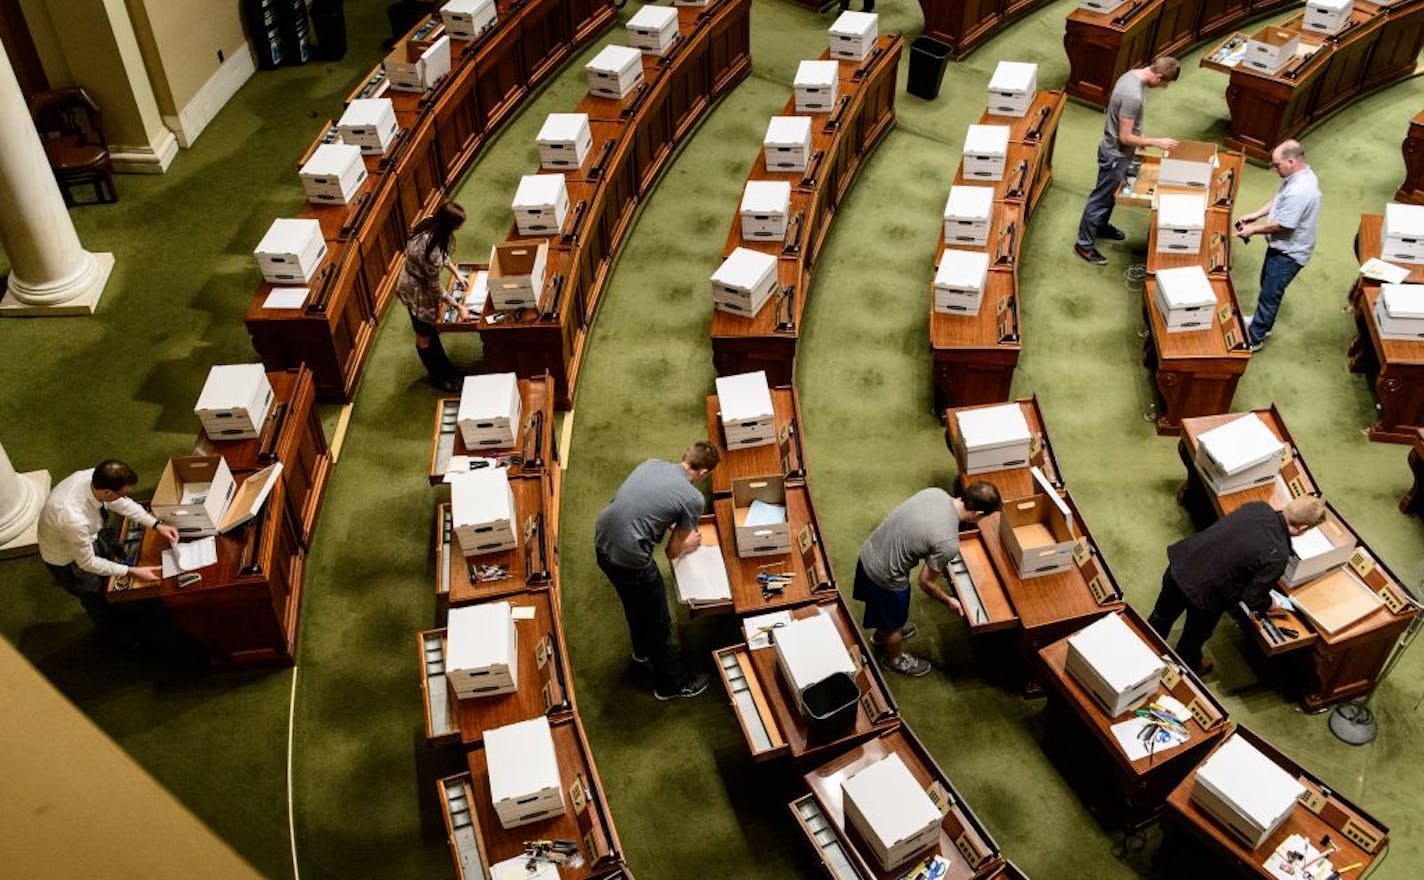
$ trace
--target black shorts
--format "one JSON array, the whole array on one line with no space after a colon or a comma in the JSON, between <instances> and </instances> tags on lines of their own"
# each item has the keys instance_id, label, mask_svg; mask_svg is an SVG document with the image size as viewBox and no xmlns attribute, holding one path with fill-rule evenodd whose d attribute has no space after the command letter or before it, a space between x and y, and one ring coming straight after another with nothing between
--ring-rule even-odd
<instances>
[{"instance_id":1,"label":"black shorts","mask_svg":"<svg viewBox=\"0 0 1424 880\"><path fill-rule=\"evenodd\" d=\"M853 587L853 598L864 603L863 627L879 630L893 630L902 628L908 620L911 589L890 590L873 581L866 573L862 565L858 560Z\"/></svg>"}]
</instances>

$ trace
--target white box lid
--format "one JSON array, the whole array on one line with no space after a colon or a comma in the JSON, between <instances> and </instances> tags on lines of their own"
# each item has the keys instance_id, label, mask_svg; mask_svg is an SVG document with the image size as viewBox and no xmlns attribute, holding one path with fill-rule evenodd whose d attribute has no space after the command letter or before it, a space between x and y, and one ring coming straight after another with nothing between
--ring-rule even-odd
<instances>
[{"instance_id":1,"label":"white box lid","mask_svg":"<svg viewBox=\"0 0 1424 880\"><path fill-rule=\"evenodd\" d=\"M512 652L511 637L512 612L508 600L491 603L456 607L449 610L447 620L447 670L481 669L496 664L509 664Z\"/></svg>"},{"instance_id":2,"label":"white box lid","mask_svg":"<svg viewBox=\"0 0 1424 880\"><path fill-rule=\"evenodd\" d=\"M1424 318L1424 284L1392 284L1386 283L1381 285L1381 300L1388 317L1412 319Z\"/></svg>"},{"instance_id":3,"label":"white box lid","mask_svg":"<svg viewBox=\"0 0 1424 880\"><path fill-rule=\"evenodd\" d=\"M988 89L1007 92L1026 91L1035 85L1038 65L1034 63L1007 61L999 61L988 85Z\"/></svg>"},{"instance_id":4,"label":"white box lid","mask_svg":"<svg viewBox=\"0 0 1424 880\"><path fill-rule=\"evenodd\" d=\"M831 617L825 614L818 613L809 617L793 620L788 624L773 631L773 643L795 686L803 688L811 686L838 672L855 675L856 667Z\"/></svg>"},{"instance_id":5,"label":"white box lid","mask_svg":"<svg viewBox=\"0 0 1424 880\"><path fill-rule=\"evenodd\" d=\"M1241 736L1233 735L1197 769L1197 780L1220 795L1258 825L1268 825L1293 807L1295 801L1305 790L1301 783L1264 755Z\"/></svg>"},{"instance_id":6,"label":"white box lid","mask_svg":"<svg viewBox=\"0 0 1424 880\"><path fill-rule=\"evenodd\" d=\"M479 12L485 7L494 5L494 0L450 0L441 7L441 11L462 14L468 14L472 15Z\"/></svg>"},{"instance_id":7,"label":"white box lid","mask_svg":"<svg viewBox=\"0 0 1424 880\"><path fill-rule=\"evenodd\" d=\"M789 211L791 184L785 181L763 181L753 180L746 183L740 206L741 213L769 213L778 212L785 213Z\"/></svg>"},{"instance_id":8,"label":"white box lid","mask_svg":"<svg viewBox=\"0 0 1424 880\"><path fill-rule=\"evenodd\" d=\"M626 27L643 29L660 30L677 21L678 14L675 8L668 6L658 6L647 4L638 10L626 23Z\"/></svg>"},{"instance_id":9,"label":"white box lid","mask_svg":"<svg viewBox=\"0 0 1424 880\"><path fill-rule=\"evenodd\" d=\"M754 289L769 270L774 272L777 260L774 256L750 249L737 247L722 263L711 277L711 281L731 287Z\"/></svg>"},{"instance_id":10,"label":"white box lid","mask_svg":"<svg viewBox=\"0 0 1424 880\"><path fill-rule=\"evenodd\" d=\"M1316 526L1299 535L1291 537L1292 555L1301 560L1306 560L1327 554L1335 550L1335 545L1320 527Z\"/></svg>"},{"instance_id":11,"label":"white box lid","mask_svg":"<svg viewBox=\"0 0 1424 880\"><path fill-rule=\"evenodd\" d=\"M450 489L452 519L456 524L485 523L504 518L513 518L517 513L509 507L511 490L507 468L485 468L465 473L452 474L445 477Z\"/></svg>"},{"instance_id":12,"label":"white box lid","mask_svg":"<svg viewBox=\"0 0 1424 880\"><path fill-rule=\"evenodd\" d=\"M1200 435L1199 444L1206 449L1215 460L1223 466L1229 475L1263 462L1279 457L1285 447L1255 413L1249 413Z\"/></svg>"},{"instance_id":13,"label":"white box lid","mask_svg":"<svg viewBox=\"0 0 1424 880\"><path fill-rule=\"evenodd\" d=\"M716 378L715 382L721 415L724 422L733 422L773 415L774 411L769 385L765 371L755 371Z\"/></svg>"},{"instance_id":14,"label":"white box lid","mask_svg":"<svg viewBox=\"0 0 1424 880\"><path fill-rule=\"evenodd\" d=\"M764 144L777 146L788 145L808 145L811 140L811 118L804 116L775 116L770 119L764 139Z\"/></svg>"},{"instance_id":15,"label":"white box lid","mask_svg":"<svg viewBox=\"0 0 1424 880\"><path fill-rule=\"evenodd\" d=\"M236 406L245 406L254 402L259 389L267 382L264 364L215 365L211 367L195 406L195 412L207 410L227 409Z\"/></svg>"},{"instance_id":16,"label":"white box lid","mask_svg":"<svg viewBox=\"0 0 1424 880\"><path fill-rule=\"evenodd\" d=\"M880 760L860 770L841 783L845 798L854 801L861 814L882 841L891 845L909 838L928 825L938 825L941 819L938 809L906 766L898 753L892 752Z\"/></svg>"},{"instance_id":17,"label":"white box lid","mask_svg":"<svg viewBox=\"0 0 1424 880\"><path fill-rule=\"evenodd\" d=\"M361 163L362 152L358 146L347 144L321 144L313 151L311 156L301 169L301 173L313 175L340 175L353 165Z\"/></svg>"},{"instance_id":18,"label":"white box lid","mask_svg":"<svg viewBox=\"0 0 1424 880\"><path fill-rule=\"evenodd\" d=\"M1215 292L1207 275L1200 265L1159 269L1156 274L1156 282L1163 300L1167 303L1170 309L1183 309L1196 308L1214 305L1216 301Z\"/></svg>"},{"instance_id":19,"label":"white box lid","mask_svg":"<svg viewBox=\"0 0 1424 880\"><path fill-rule=\"evenodd\" d=\"M968 127L963 150L964 154L975 154L1006 155L1010 135L1010 127L998 125L983 125L973 124Z\"/></svg>"},{"instance_id":20,"label":"white box lid","mask_svg":"<svg viewBox=\"0 0 1424 880\"><path fill-rule=\"evenodd\" d=\"M1164 667L1163 662L1117 614L1108 614L1069 637L1069 643L1086 660L1109 687L1120 693L1161 672Z\"/></svg>"},{"instance_id":21,"label":"white box lid","mask_svg":"<svg viewBox=\"0 0 1424 880\"><path fill-rule=\"evenodd\" d=\"M494 804L503 800L522 798L533 792L549 787L561 787L556 751L547 717L541 715L531 719L482 732L486 753L491 797Z\"/></svg>"},{"instance_id":22,"label":"white box lid","mask_svg":"<svg viewBox=\"0 0 1424 880\"><path fill-rule=\"evenodd\" d=\"M459 418L479 418L489 416L507 416L511 402L518 399L517 374L511 372L470 375L464 378L457 414Z\"/></svg>"},{"instance_id":23,"label":"white box lid","mask_svg":"<svg viewBox=\"0 0 1424 880\"><path fill-rule=\"evenodd\" d=\"M642 52L636 48L618 45L608 45L602 50L589 62L585 66L586 70L617 73L636 64L641 66Z\"/></svg>"},{"instance_id":24,"label":"white box lid","mask_svg":"<svg viewBox=\"0 0 1424 880\"><path fill-rule=\"evenodd\" d=\"M991 220L993 215L995 190L990 187L961 185L951 187L945 209L945 217Z\"/></svg>"},{"instance_id":25,"label":"white box lid","mask_svg":"<svg viewBox=\"0 0 1424 880\"><path fill-rule=\"evenodd\" d=\"M988 252L945 249L942 254L935 278L935 284L959 287L973 287L982 289L988 269L989 257Z\"/></svg>"},{"instance_id":26,"label":"white box lid","mask_svg":"<svg viewBox=\"0 0 1424 880\"><path fill-rule=\"evenodd\" d=\"M388 98L367 98L363 99L354 99L350 102L340 118L338 126L355 126L378 125L387 120L394 118L394 108L392 100Z\"/></svg>"},{"instance_id":27,"label":"white box lid","mask_svg":"<svg viewBox=\"0 0 1424 880\"><path fill-rule=\"evenodd\" d=\"M828 33L839 36L860 37L878 33L878 15L874 13L847 11L841 13L828 29Z\"/></svg>"},{"instance_id":28,"label":"white box lid","mask_svg":"<svg viewBox=\"0 0 1424 880\"><path fill-rule=\"evenodd\" d=\"M1337 14L1345 10L1353 7L1353 0L1308 0L1307 6L1327 11L1333 14Z\"/></svg>"},{"instance_id":29,"label":"white box lid","mask_svg":"<svg viewBox=\"0 0 1424 880\"><path fill-rule=\"evenodd\" d=\"M558 204L566 192L566 180L563 174L537 174L522 176L512 204L518 206L532 205L537 206Z\"/></svg>"},{"instance_id":30,"label":"white box lid","mask_svg":"<svg viewBox=\"0 0 1424 880\"><path fill-rule=\"evenodd\" d=\"M295 253L305 249L313 237L319 241L322 237L320 223L314 219L278 218L271 225L255 249L253 253Z\"/></svg>"},{"instance_id":31,"label":"white box lid","mask_svg":"<svg viewBox=\"0 0 1424 880\"><path fill-rule=\"evenodd\" d=\"M1003 405L973 409L956 413L959 432L966 447L972 449L997 447L1017 443L1029 443L1033 437L1021 407L1017 402Z\"/></svg>"},{"instance_id":32,"label":"white box lid","mask_svg":"<svg viewBox=\"0 0 1424 880\"><path fill-rule=\"evenodd\" d=\"M536 144L563 143L579 140L585 132L590 130L588 114L578 113L552 113L547 116L536 137Z\"/></svg>"},{"instance_id":33,"label":"white box lid","mask_svg":"<svg viewBox=\"0 0 1424 880\"><path fill-rule=\"evenodd\" d=\"M1386 205L1384 217L1383 230L1386 235L1424 235L1424 205L1412 205L1391 202Z\"/></svg>"},{"instance_id":34,"label":"white box lid","mask_svg":"<svg viewBox=\"0 0 1424 880\"><path fill-rule=\"evenodd\" d=\"M837 61L803 60L799 64L793 85L799 87L803 86L820 87L828 86L835 83L838 77L839 65Z\"/></svg>"},{"instance_id":35,"label":"white box lid","mask_svg":"<svg viewBox=\"0 0 1424 880\"><path fill-rule=\"evenodd\" d=\"M1206 198L1204 194L1190 193L1161 193L1158 195L1157 216L1158 226L1170 227L1203 228L1206 206Z\"/></svg>"}]
</instances>

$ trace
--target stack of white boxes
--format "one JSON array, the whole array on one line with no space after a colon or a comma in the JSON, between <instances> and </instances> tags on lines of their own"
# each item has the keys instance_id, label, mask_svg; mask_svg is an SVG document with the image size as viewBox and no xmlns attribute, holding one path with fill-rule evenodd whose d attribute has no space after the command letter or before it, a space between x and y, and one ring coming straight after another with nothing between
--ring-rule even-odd
<instances>
[{"instance_id":1,"label":"stack of white boxes","mask_svg":"<svg viewBox=\"0 0 1424 880\"><path fill-rule=\"evenodd\" d=\"M508 829L563 815L565 808L557 754L547 716L542 716L483 732L491 799L501 826Z\"/></svg>"},{"instance_id":2,"label":"stack of white boxes","mask_svg":"<svg viewBox=\"0 0 1424 880\"><path fill-rule=\"evenodd\" d=\"M517 513L507 468L486 468L466 473L459 473L447 477L451 495L450 507L453 530L464 555L471 556L512 550L518 546L515 528Z\"/></svg>"},{"instance_id":3,"label":"stack of white boxes","mask_svg":"<svg viewBox=\"0 0 1424 880\"><path fill-rule=\"evenodd\" d=\"M964 143L962 156L963 176L967 179L998 181L1003 179L1010 136L1009 126L973 124L969 126Z\"/></svg>"},{"instance_id":4,"label":"stack of white boxes","mask_svg":"<svg viewBox=\"0 0 1424 880\"><path fill-rule=\"evenodd\" d=\"M770 475L763 477L734 479L732 484L734 537L739 557L757 557L789 553L791 546L791 535L786 503L785 478L779 475Z\"/></svg>"},{"instance_id":5,"label":"stack of white boxes","mask_svg":"<svg viewBox=\"0 0 1424 880\"><path fill-rule=\"evenodd\" d=\"M488 295L495 310L537 307L543 289L549 243L544 240L514 240L495 245L492 249L486 282Z\"/></svg>"},{"instance_id":6,"label":"stack of white boxes","mask_svg":"<svg viewBox=\"0 0 1424 880\"><path fill-rule=\"evenodd\" d=\"M236 491L236 484L223 456L178 456L167 462L151 501L151 513L160 522L174 527L183 539L212 536L218 533Z\"/></svg>"},{"instance_id":7,"label":"stack of white boxes","mask_svg":"<svg viewBox=\"0 0 1424 880\"><path fill-rule=\"evenodd\" d=\"M716 386L725 446L729 450L743 449L774 443L776 439L773 403L765 371L757 371L716 378Z\"/></svg>"},{"instance_id":8,"label":"stack of white boxes","mask_svg":"<svg viewBox=\"0 0 1424 880\"><path fill-rule=\"evenodd\" d=\"M1115 718L1138 707L1156 693L1165 664L1118 614L1108 614L1069 637L1065 669L1094 699L1110 718Z\"/></svg>"},{"instance_id":9,"label":"stack of white boxes","mask_svg":"<svg viewBox=\"0 0 1424 880\"><path fill-rule=\"evenodd\" d=\"M881 870L890 872L907 862L916 855L937 843L940 832L941 815L934 803L897 753L893 752L846 778L842 784L846 819L869 846Z\"/></svg>"},{"instance_id":10,"label":"stack of white boxes","mask_svg":"<svg viewBox=\"0 0 1424 880\"><path fill-rule=\"evenodd\" d=\"M514 693L518 687L518 630L508 601L451 608L448 613L446 679L457 700Z\"/></svg>"},{"instance_id":11,"label":"stack of white boxes","mask_svg":"<svg viewBox=\"0 0 1424 880\"><path fill-rule=\"evenodd\" d=\"M765 240L784 241L788 228L790 210L791 186L789 182L751 180L746 183L740 205L739 220L741 238L745 240Z\"/></svg>"},{"instance_id":12,"label":"stack of white boxes","mask_svg":"<svg viewBox=\"0 0 1424 880\"><path fill-rule=\"evenodd\" d=\"M1273 482L1280 470L1285 446L1256 414L1248 413L1221 426L1203 433L1198 438L1198 449L1194 460L1198 470L1209 489L1219 496Z\"/></svg>"},{"instance_id":13,"label":"stack of white boxes","mask_svg":"<svg viewBox=\"0 0 1424 880\"><path fill-rule=\"evenodd\" d=\"M570 201L565 177L561 174L523 175L512 204L519 234L527 236L553 235L560 232L568 212Z\"/></svg>"},{"instance_id":14,"label":"stack of white boxes","mask_svg":"<svg viewBox=\"0 0 1424 880\"><path fill-rule=\"evenodd\" d=\"M1127 1L1125 0L1079 0L1078 8L1091 12L1103 14L1111 13L1115 11Z\"/></svg>"},{"instance_id":15,"label":"stack of white boxes","mask_svg":"<svg viewBox=\"0 0 1424 880\"><path fill-rule=\"evenodd\" d=\"M811 155L811 118L803 116L771 117L763 142L765 162L769 170L783 172L805 172Z\"/></svg>"},{"instance_id":16,"label":"stack of white boxes","mask_svg":"<svg viewBox=\"0 0 1424 880\"><path fill-rule=\"evenodd\" d=\"M951 186L944 212L944 243L949 246L982 248L986 246L994 212L995 190L989 186Z\"/></svg>"},{"instance_id":17,"label":"stack of white boxes","mask_svg":"<svg viewBox=\"0 0 1424 880\"><path fill-rule=\"evenodd\" d=\"M1382 258L1388 261L1415 264L1424 264L1424 205L1412 205L1396 203L1390 203L1386 205L1381 233L1382 237Z\"/></svg>"},{"instance_id":18,"label":"stack of white boxes","mask_svg":"<svg viewBox=\"0 0 1424 880\"><path fill-rule=\"evenodd\" d=\"M392 100L387 98L352 99L338 121L338 129L344 143L357 146L364 155L384 155L400 130Z\"/></svg>"},{"instance_id":19,"label":"stack of white boxes","mask_svg":"<svg viewBox=\"0 0 1424 880\"><path fill-rule=\"evenodd\" d=\"M1316 33L1333 34L1345 27L1352 15L1354 4L1353 0L1308 0L1302 26L1306 29Z\"/></svg>"},{"instance_id":20,"label":"stack of white boxes","mask_svg":"<svg viewBox=\"0 0 1424 880\"><path fill-rule=\"evenodd\" d=\"M643 80L642 53L638 49L625 46L609 45L599 52L585 67L591 95L623 101Z\"/></svg>"},{"instance_id":21,"label":"stack of white boxes","mask_svg":"<svg viewBox=\"0 0 1424 880\"><path fill-rule=\"evenodd\" d=\"M553 171L566 171L580 168L591 148L591 131L589 115L580 113L553 113L548 115L536 138L542 169Z\"/></svg>"},{"instance_id":22,"label":"stack of white boxes","mask_svg":"<svg viewBox=\"0 0 1424 880\"><path fill-rule=\"evenodd\" d=\"M1417 341L1424 340L1424 284L1386 284L1381 284L1381 293L1375 304L1375 318L1381 338Z\"/></svg>"},{"instance_id":23,"label":"stack of white boxes","mask_svg":"<svg viewBox=\"0 0 1424 880\"><path fill-rule=\"evenodd\" d=\"M1269 74L1274 74L1291 62L1299 45L1299 32L1272 26L1267 26L1258 31L1248 39L1243 62L1248 68Z\"/></svg>"},{"instance_id":24,"label":"stack of white boxes","mask_svg":"<svg viewBox=\"0 0 1424 880\"><path fill-rule=\"evenodd\" d=\"M308 200L315 204L348 204L368 177L360 147L348 144L322 144L317 147L299 172Z\"/></svg>"},{"instance_id":25,"label":"stack of white boxes","mask_svg":"<svg viewBox=\"0 0 1424 880\"><path fill-rule=\"evenodd\" d=\"M818 613L811 616L793 620L786 625L773 630L773 642L779 667L782 675L797 699L798 706L802 713L809 715L803 699L806 690L837 673L843 673L854 678L857 667L841 636L831 615Z\"/></svg>"},{"instance_id":26,"label":"stack of white boxes","mask_svg":"<svg viewBox=\"0 0 1424 880\"><path fill-rule=\"evenodd\" d=\"M1159 168L1159 187L1188 187L1205 189L1210 186L1217 164L1217 145L1209 142L1181 141L1178 146L1162 157Z\"/></svg>"},{"instance_id":27,"label":"stack of white boxes","mask_svg":"<svg viewBox=\"0 0 1424 880\"><path fill-rule=\"evenodd\" d=\"M714 307L746 318L755 316L776 290L777 282L777 260L774 256L745 248L737 247L723 262L711 277Z\"/></svg>"},{"instance_id":28,"label":"stack of white boxes","mask_svg":"<svg viewBox=\"0 0 1424 880\"><path fill-rule=\"evenodd\" d=\"M1254 850L1262 845L1289 816L1306 790L1299 781L1263 754L1240 735L1232 735L1197 768L1190 796L1191 801L1219 822L1249 849Z\"/></svg>"},{"instance_id":29,"label":"stack of white boxes","mask_svg":"<svg viewBox=\"0 0 1424 880\"><path fill-rule=\"evenodd\" d=\"M511 372L473 375L465 377L457 412L457 425L466 448L471 449L513 447L516 441L522 413L522 403L516 374Z\"/></svg>"},{"instance_id":30,"label":"stack of white boxes","mask_svg":"<svg viewBox=\"0 0 1424 880\"><path fill-rule=\"evenodd\" d=\"M867 12L846 11L841 13L828 30L829 38L829 54L832 59L861 62L873 52L878 36L878 15Z\"/></svg>"},{"instance_id":31,"label":"stack of white boxes","mask_svg":"<svg viewBox=\"0 0 1424 880\"><path fill-rule=\"evenodd\" d=\"M1195 193L1160 193L1154 219L1156 226L1156 253L1180 253L1193 254L1200 252L1206 214L1206 200L1204 195Z\"/></svg>"},{"instance_id":32,"label":"stack of white boxes","mask_svg":"<svg viewBox=\"0 0 1424 880\"><path fill-rule=\"evenodd\" d=\"M383 63L391 88L400 91L423 92L433 87L439 79L449 73L451 66L450 36L443 35L422 48L422 44L414 42L404 44L404 51L398 50L384 59Z\"/></svg>"},{"instance_id":33,"label":"stack of white boxes","mask_svg":"<svg viewBox=\"0 0 1424 880\"><path fill-rule=\"evenodd\" d=\"M216 365L211 367L194 409L206 434L213 440L231 440L250 439L258 437L269 413L273 399L273 392L263 364L239 364L235 365Z\"/></svg>"},{"instance_id":34,"label":"stack of white boxes","mask_svg":"<svg viewBox=\"0 0 1424 880\"><path fill-rule=\"evenodd\" d=\"M1327 512L1327 519L1319 525L1291 538L1291 555L1281 581L1292 587L1300 585L1348 562L1356 546L1355 536L1334 515Z\"/></svg>"},{"instance_id":35,"label":"stack of white boxes","mask_svg":"<svg viewBox=\"0 0 1424 880\"><path fill-rule=\"evenodd\" d=\"M933 309L937 312L958 315L977 315L981 305L988 276L989 256L987 252L951 249L942 252L933 283L934 297Z\"/></svg>"},{"instance_id":36,"label":"stack of white boxes","mask_svg":"<svg viewBox=\"0 0 1424 880\"><path fill-rule=\"evenodd\" d=\"M1187 332L1211 328L1217 300L1211 282L1200 265L1186 267L1159 269L1155 274L1155 304L1168 333Z\"/></svg>"},{"instance_id":37,"label":"stack of white boxes","mask_svg":"<svg viewBox=\"0 0 1424 880\"><path fill-rule=\"evenodd\" d=\"M1037 64L1000 60L988 85L987 109L990 114L1017 117L1025 117L1034 100L1037 89Z\"/></svg>"},{"instance_id":38,"label":"stack of white boxes","mask_svg":"<svg viewBox=\"0 0 1424 880\"><path fill-rule=\"evenodd\" d=\"M253 252L265 280L271 283L284 285L307 284L313 279L317 268L327 252L319 221L312 219L279 218L274 221Z\"/></svg>"},{"instance_id":39,"label":"stack of white boxes","mask_svg":"<svg viewBox=\"0 0 1424 880\"><path fill-rule=\"evenodd\" d=\"M664 7L647 4L640 9L626 23L626 29L630 46L656 56L663 56L677 39L679 35L677 11L670 7Z\"/></svg>"},{"instance_id":40,"label":"stack of white boxes","mask_svg":"<svg viewBox=\"0 0 1424 880\"><path fill-rule=\"evenodd\" d=\"M1017 402L960 411L954 414L961 454L964 461L964 474L970 475L1029 466L1033 436L1021 407Z\"/></svg>"},{"instance_id":41,"label":"stack of white boxes","mask_svg":"<svg viewBox=\"0 0 1424 880\"><path fill-rule=\"evenodd\" d=\"M833 110L838 94L838 80L839 66L837 61L803 60L799 64L794 81L795 109L799 113L826 113Z\"/></svg>"},{"instance_id":42,"label":"stack of white boxes","mask_svg":"<svg viewBox=\"0 0 1424 880\"><path fill-rule=\"evenodd\" d=\"M496 24L498 16L495 0L450 0L441 7L441 17L447 34L453 38L463 40L472 40Z\"/></svg>"}]
</instances>

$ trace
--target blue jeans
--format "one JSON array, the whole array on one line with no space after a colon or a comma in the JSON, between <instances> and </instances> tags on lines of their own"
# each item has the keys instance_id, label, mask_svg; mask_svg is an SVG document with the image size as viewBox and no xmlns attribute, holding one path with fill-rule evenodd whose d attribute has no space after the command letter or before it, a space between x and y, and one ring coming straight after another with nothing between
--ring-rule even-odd
<instances>
[{"instance_id":1,"label":"blue jeans","mask_svg":"<svg viewBox=\"0 0 1424 880\"><path fill-rule=\"evenodd\" d=\"M1076 244L1080 248L1091 248L1103 229L1108 225L1115 203L1115 195L1126 176L1133 155L1119 156L1107 153L1100 144L1098 151L1098 174L1096 183L1089 195L1082 213Z\"/></svg>"},{"instance_id":2,"label":"blue jeans","mask_svg":"<svg viewBox=\"0 0 1424 880\"><path fill-rule=\"evenodd\" d=\"M629 629L633 652L636 656L650 660L654 671L655 689L664 694L675 693L684 683L678 648L672 639L672 623L663 580L656 564L650 560L644 568L629 568L615 564L601 552L596 552L596 561L619 595Z\"/></svg>"},{"instance_id":3,"label":"blue jeans","mask_svg":"<svg viewBox=\"0 0 1424 880\"><path fill-rule=\"evenodd\" d=\"M1252 317L1248 342L1255 343L1261 342L1272 328L1277 316L1286 288L1303 266L1290 257L1275 249L1268 249L1262 267L1260 277L1260 290L1255 311Z\"/></svg>"}]
</instances>

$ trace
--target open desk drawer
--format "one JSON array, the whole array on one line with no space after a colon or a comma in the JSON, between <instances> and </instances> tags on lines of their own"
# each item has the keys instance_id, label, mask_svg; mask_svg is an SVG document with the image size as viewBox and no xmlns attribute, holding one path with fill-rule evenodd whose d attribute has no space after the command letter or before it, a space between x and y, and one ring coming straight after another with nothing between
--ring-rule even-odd
<instances>
[{"instance_id":1,"label":"open desk drawer","mask_svg":"<svg viewBox=\"0 0 1424 880\"><path fill-rule=\"evenodd\" d=\"M731 706L738 719L745 739L754 759L759 761L786 754L789 748L777 725L757 676L751 665L750 651L743 645L735 645L714 651L716 666L729 696Z\"/></svg>"},{"instance_id":2,"label":"open desk drawer","mask_svg":"<svg viewBox=\"0 0 1424 880\"><path fill-rule=\"evenodd\" d=\"M425 735L428 743L434 746L456 741L459 737L455 708L449 690L445 673L447 650L446 628L422 631L417 634L417 649L421 666L421 683L425 720Z\"/></svg>"},{"instance_id":3,"label":"open desk drawer","mask_svg":"<svg viewBox=\"0 0 1424 880\"><path fill-rule=\"evenodd\" d=\"M437 788L447 831L447 839L456 867L458 880L484 880L487 876L484 866L485 861L481 852L473 811L471 777L469 771L438 780Z\"/></svg>"},{"instance_id":4,"label":"open desk drawer","mask_svg":"<svg viewBox=\"0 0 1424 880\"><path fill-rule=\"evenodd\" d=\"M789 805L791 812L820 860L827 874L834 880L869 880L860 873L848 857L835 830L829 823L813 795L807 794L792 801Z\"/></svg>"},{"instance_id":5,"label":"open desk drawer","mask_svg":"<svg viewBox=\"0 0 1424 880\"><path fill-rule=\"evenodd\" d=\"M977 529L970 529L960 532L960 556L950 561L948 574L950 585L963 605L966 621L974 633L984 633L1019 627L1019 618L997 575Z\"/></svg>"}]
</instances>

